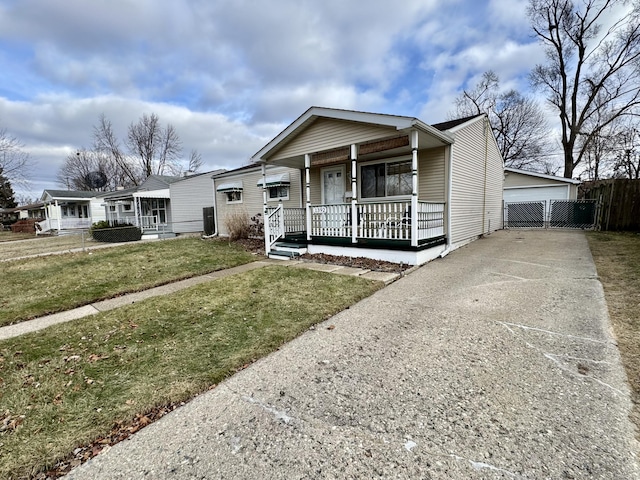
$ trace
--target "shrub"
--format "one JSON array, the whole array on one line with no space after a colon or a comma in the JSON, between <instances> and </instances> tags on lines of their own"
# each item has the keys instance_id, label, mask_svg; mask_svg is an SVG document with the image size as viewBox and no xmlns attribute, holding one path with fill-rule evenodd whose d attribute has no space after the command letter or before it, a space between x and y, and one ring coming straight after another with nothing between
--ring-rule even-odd
<instances>
[{"instance_id":1,"label":"shrub","mask_svg":"<svg viewBox=\"0 0 640 480\"><path fill-rule=\"evenodd\" d=\"M251 230L250 218L247 212L243 210L237 210L227 214L224 219L224 224L227 230L230 240L233 241L240 239L245 239L249 237Z\"/></svg>"},{"instance_id":2,"label":"shrub","mask_svg":"<svg viewBox=\"0 0 640 480\"><path fill-rule=\"evenodd\" d=\"M95 241L114 243L134 241L140 240L142 235L142 230L139 228L129 224L127 225L112 225L107 221L100 221L92 224L89 232Z\"/></svg>"},{"instance_id":3,"label":"shrub","mask_svg":"<svg viewBox=\"0 0 640 480\"><path fill-rule=\"evenodd\" d=\"M264 225L261 212L250 218L251 221L249 227L250 230L249 235L253 237L257 237L260 238L264 237Z\"/></svg>"}]
</instances>

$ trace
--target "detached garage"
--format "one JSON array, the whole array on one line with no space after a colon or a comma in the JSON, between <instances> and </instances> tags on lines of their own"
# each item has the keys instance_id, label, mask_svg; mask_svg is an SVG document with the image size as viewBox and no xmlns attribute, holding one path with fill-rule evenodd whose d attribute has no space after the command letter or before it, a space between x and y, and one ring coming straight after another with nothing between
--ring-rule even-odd
<instances>
[{"instance_id":1,"label":"detached garage","mask_svg":"<svg viewBox=\"0 0 640 480\"><path fill-rule=\"evenodd\" d=\"M544 174L511 168L504 168L505 175L503 197L504 203L519 202L528 202L545 201L548 206L551 200L576 200L578 187L581 182L576 180Z\"/></svg>"}]
</instances>

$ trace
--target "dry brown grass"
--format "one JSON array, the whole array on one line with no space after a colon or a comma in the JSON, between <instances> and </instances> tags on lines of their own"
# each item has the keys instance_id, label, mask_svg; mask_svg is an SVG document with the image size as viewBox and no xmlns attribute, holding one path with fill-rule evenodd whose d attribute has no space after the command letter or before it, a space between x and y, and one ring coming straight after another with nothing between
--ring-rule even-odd
<instances>
[{"instance_id":1,"label":"dry brown grass","mask_svg":"<svg viewBox=\"0 0 640 480\"><path fill-rule=\"evenodd\" d=\"M594 232L588 235L589 243L599 276L604 288L611 321L628 378L632 393L632 400L634 407L631 417L640 431L640 234L630 233Z\"/></svg>"}]
</instances>

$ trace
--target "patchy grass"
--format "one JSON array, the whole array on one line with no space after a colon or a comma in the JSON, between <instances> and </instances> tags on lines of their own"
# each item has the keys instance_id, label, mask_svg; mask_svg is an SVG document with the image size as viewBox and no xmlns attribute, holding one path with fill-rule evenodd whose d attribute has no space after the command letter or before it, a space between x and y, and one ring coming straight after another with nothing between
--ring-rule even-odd
<instances>
[{"instance_id":1,"label":"patchy grass","mask_svg":"<svg viewBox=\"0 0 640 480\"><path fill-rule=\"evenodd\" d=\"M28 259L3 263L0 281L0 325L7 325L46 314L62 311L126 293L143 290L166 283L254 261L256 257L245 251L240 247L227 242L187 238L157 242L138 242L115 248Z\"/></svg>"},{"instance_id":2,"label":"patchy grass","mask_svg":"<svg viewBox=\"0 0 640 480\"><path fill-rule=\"evenodd\" d=\"M9 242L19 240L29 239L33 239L36 237L35 233L15 233L8 231L0 230L0 243Z\"/></svg>"},{"instance_id":3,"label":"patchy grass","mask_svg":"<svg viewBox=\"0 0 640 480\"><path fill-rule=\"evenodd\" d=\"M40 236L36 237L34 234L10 233L14 237L0 237L0 261L4 261L32 255L61 252L84 247L94 246L98 243L93 241L89 235L85 233L83 238L82 234L77 234L58 236ZM16 240L24 240L26 239L31 241L14 242Z\"/></svg>"},{"instance_id":4,"label":"patchy grass","mask_svg":"<svg viewBox=\"0 0 640 480\"><path fill-rule=\"evenodd\" d=\"M61 459L69 459L75 449L108 435L115 428L142 416L156 407L187 400L210 388L244 365L273 351L305 330L381 288L380 282L301 269L272 266L201 285L164 297L158 297L116 310L49 328L39 332L0 342L0 369L1 431L0 478L18 478L51 468Z\"/></svg>"},{"instance_id":5,"label":"patchy grass","mask_svg":"<svg viewBox=\"0 0 640 480\"><path fill-rule=\"evenodd\" d=\"M628 233L594 232L588 234L589 245L597 268L598 274L603 285L611 320L632 392L632 400L634 407L631 418L640 430L640 234Z\"/></svg>"}]
</instances>

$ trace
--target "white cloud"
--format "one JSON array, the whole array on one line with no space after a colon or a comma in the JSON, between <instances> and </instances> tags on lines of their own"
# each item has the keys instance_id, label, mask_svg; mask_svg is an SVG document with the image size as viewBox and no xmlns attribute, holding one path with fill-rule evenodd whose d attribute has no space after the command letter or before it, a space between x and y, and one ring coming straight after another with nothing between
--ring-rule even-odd
<instances>
[{"instance_id":1,"label":"white cloud","mask_svg":"<svg viewBox=\"0 0 640 480\"><path fill-rule=\"evenodd\" d=\"M42 183L56 171L67 150L91 145L92 127L104 112L122 138L128 124L138 119L142 113L157 113L163 123L173 123L182 138L186 155L191 148L199 149L208 168L238 166L312 105L421 116L427 122L443 121L458 91L484 71L493 68L505 84L526 87L525 74L541 51L528 35L523 8L525 1L492 0L488 3L463 0L440 2L433 0L407 0L401 3L384 0L371 0L364 9L361 0L275 0L268 2L245 0L167 0L160 3L149 0L48 0L22 0L0 4L0 71L11 72L0 79L0 124L32 148L32 155L42 166L36 173Z\"/></svg>"}]
</instances>

